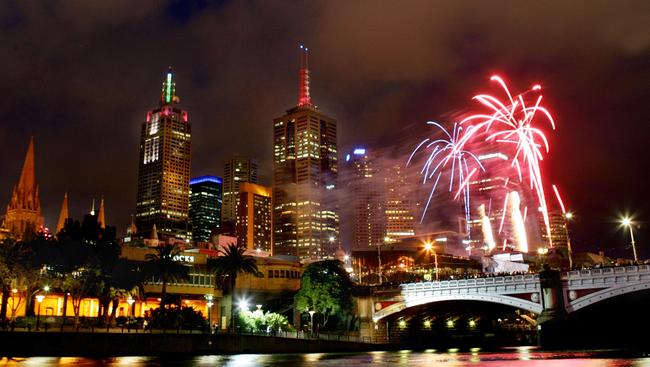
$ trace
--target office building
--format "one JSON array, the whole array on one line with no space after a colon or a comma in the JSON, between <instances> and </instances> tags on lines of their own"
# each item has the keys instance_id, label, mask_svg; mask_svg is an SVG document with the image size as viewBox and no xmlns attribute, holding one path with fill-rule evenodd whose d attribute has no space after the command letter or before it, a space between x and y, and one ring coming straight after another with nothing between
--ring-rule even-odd
<instances>
[{"instance_id":1,"label":"office building","mask_svg":"<svg viewBox=\"0 0 650 367\"><path fill-rule=\"evenodd\" d=\"M307 49L301 46L301 67L299 75L299 95L298 104L273 121L274 171L273 189L274 197L274 254L293 255L305 259L317 259L333 256L339 245L339 222L336 192L338 170L337 145L337 122L320 111L310 98L309 81L309 72L307 60Z\"/></svg>"},{"instance_id":2,"label":"office building","mask_svg":"<svg viewBox=\"0 0 650 367\"><path fill-rule=\"evenodd\" d=\"M214 229L219 228L221 220L222 196L222 179L214 176L201 176L190 180L189 217L192 230L192 238L195 243L202 242L208 242Z\"/></svg>"},{"instance_id":3,"label":"office building","mask_svg":"<svg viewBox=\"0 0 650 367\"><path fill-rule=\"evenodd\" d=\"M246 248L267 254L272 254L273 249L272 242L273 227L272 218L272 188L250 183L241 183L238 202L237 217L237 239L239 244L245 244Z\"/></svg>"},{"instance_id":4,"label":"office building","mask_svg":"<svg viewBox=\"0 0 650 367\"><path fill-rule=\"evenodd\" d=\"M376 157L372 156L368 149L357 148L345 156L345 183L347 195L345 199L348 204L352 237L351 247L352 251L365 249L383 244L387 227L385 210L386 202L384 183L376 166Z\"/></svg>"},{"instance_id":5,"label":"office building","mask_svg":"<svg viewBox=\"0 0 650 367\"><path fill-rule=\"evenodd\" d=\"M258 169L257 161L249 157L241 156L234 156L224 161L223 190L223 197L222 218L223 222L228 222L235 223L237 215L237 200L239 196L239 185L244 182L251 183L258 183L257 169Z\"/></svg>"},{"instance_id":6,"label":"office building","mask_svg":"<svg viewBox=\"0 0 650 367\"><path fill-rule=\"evenodd\" d=\"M178 108L179 99L175 92L175 82L170 68L164 82L159 107L148 112L146 119L142 124L141 131L137 197L135 221L139 238L150 238L154 224L161 239L173 237L189 242L191 240L188 219L190 168L191 160L191 126L187 111Z\"/></svg>"}]
</instances>

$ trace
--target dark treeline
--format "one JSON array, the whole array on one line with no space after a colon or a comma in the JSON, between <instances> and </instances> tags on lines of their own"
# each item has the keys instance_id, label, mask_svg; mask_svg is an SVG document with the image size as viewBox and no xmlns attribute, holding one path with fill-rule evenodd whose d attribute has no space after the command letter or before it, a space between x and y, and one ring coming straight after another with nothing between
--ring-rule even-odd
<instances>
[{"instance_id":1,"label":"dark treeline","mask_svg":"<svg viewBox=\"0 0 650 367\"><path fill-rule=\"evenodd\" d=\"M6 239L0 248L0 283L2 287L2 306L0 310L0 320L6 321L15 319L17 308L25 301L26 316L33 316L35 312L35 295L49 292L62 293L64 298L62 314L66 315L69 300L72 305L76 324L78 321L81 303L84 298L93 297L99 299L98 314L103 323L114 320L119 299L126 297L141 297L142 285L148 272L142 269L143 264L120 258L121 246L117 240L115 227L106 226L104 229L97 221L97 216L86 215L81 223L70 218L66 220L64 228L54 237L47 232L39 231L32 238L22 241ZM13 302L10 308L7 301L12 293L20 302ZM113 303L112 311L109 315L110 303Z\"/></svg>"}]
</instances>

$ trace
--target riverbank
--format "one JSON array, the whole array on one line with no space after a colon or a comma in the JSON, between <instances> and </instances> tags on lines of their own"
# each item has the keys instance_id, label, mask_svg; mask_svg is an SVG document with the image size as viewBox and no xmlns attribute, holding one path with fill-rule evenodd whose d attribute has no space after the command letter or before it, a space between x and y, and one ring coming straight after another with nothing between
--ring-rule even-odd
<instances>
[{"instance_id":1,"label":"riverbank","mask_svg":"<svg viewBox=\"0 0 650 367\"><path fill-rule=\"evenodd\" d=\"M391 349L384 345L333 340L287 338L267 336L223 334L210 334L142 333L138 334L132 333L38 332L0 332L0 354L6 356L106 356L185 354L200 354L205 355L218 354L263 353L305 353L358 352Z\"/></svg>"}]
</instances>

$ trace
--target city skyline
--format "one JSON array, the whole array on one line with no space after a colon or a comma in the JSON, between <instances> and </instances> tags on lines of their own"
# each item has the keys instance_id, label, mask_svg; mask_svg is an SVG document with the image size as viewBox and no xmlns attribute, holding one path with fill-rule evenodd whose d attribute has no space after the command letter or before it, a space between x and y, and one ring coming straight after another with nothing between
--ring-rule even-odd
<instances>
[{"instance_id":1,"label":"city skyline","mask_svg":"<svg viewBox=\"0 0 650 367\"><path fill-rule=\"evenodd\" d=\"M547 89L548 102L562 126L557 132L546 170L559 185L571 210L577 211L576 234L578 248L596 250L595 246L621 247L627 244L625 233L616 230L617 214L637 212L637 220L644 220L648 214L643 163L632 158L640 156L643 117L642 104L648 88L642 81L647 72L647 42L635 31L632 14L628 32L611 35L599 28L572 55L556 60L571 42L563 41L540 57L507 60L498 53L506 47L505 40L481 63L454 63L446 73L432 72L435 63L389 58L391 66L378 61L387 49L396 48L394 36L384 48L361 48L371 52L367 57L345 44L339 47L319 39L301 23L290 35L262 47L265 53L273 48L278 60L254 61L240 69L221 62L222 71L207 66L209 57L191 66L170 56L147 64L133 59L138 53L132 49L125 60L114 66L117 73L127 73L123 80L106 71L105 63L91 59L86 66L107 78L91 79L86 68L78 71L66 66L75 62L53 51L53 65L37 55L33 62L37 69L53 71L22 84L20 89L12 77L2 81L2 87L10 92L5 107L16 126L2 129L1 152L5 160L0 177L0 198L6 203L18 176L28 136L35 135L37 170L44 216L50 229L55 226L63 193L69 192L71 217L79 218L90 206L91 198L106 197L108 220L123 234L134 208L137 165L132 163L137 147L137 131L144 118L142 109L152 105L163 68L173 65L182 88L183 107L192 113L195 128L207 132L194 140L192 176L220 173L219 158L236 153L260 157L262 183L270 184L270 121L295 99L296 64L295 47L302 38L310 47L317 81L313 86L326 113L337 117L341 130L339 152L361 143L366 147L391 146L395 142L412 148L418 137L405 127L420 128L427 119L443 119L451 111L464 108L466 97L478 91L495 67L518 83L541 82ZM206 26L203 13L189 9L185 19L162 10L147 10L167 14L175 31L196 32L193 22ZM496 31L480 22L475 33L444 33L477 53L485 52L479 30ZM619 92L615 99L591 86L596 75L603 84L616 81ZM9 70L15 70L14 59L24 58L21 38L16 39L8 53ZM204 10L212 16L242 12L236 5ZM229 50L227 60L246 60L257 51ZM594 59L594 54L608 57L588 70L580 70L581 60ZM104 98L115 83L127 95L128 107L122 97ZM344 67L328 56L338 49L341 59L365 63ZM565 27L573 28L562 20L578 8L570 4L559 21ZM540 44L550 44L552 33L533 37ZM257 89L280 91L277 95L260 98ZM414 57L418 43L398 49ZM227 80L219 94L210 93L220 80ZM334 4L324 16L343 15ZM602 14L582 21L595 27ZM387 81L377 82L376 76L392 70ZM81 171L68 178L60 172L75 168ZM610 194L605 200L592 200L602 192ZM44 85L56 85L58 89L45 92ZM339 94L341 83L351 91ZM602 166L613 167L611 173L602 172ZM315 10L306 6L300 9L309 14ZM244 76L243 70L253 70L253 76ZM83 42L67 46L79 50ZM245 35L243 39L257 39L258 35ZM386 106L401 112L397 117ZM615 131L609 124L624 125ZM644 243L642 230L637 242ZM123 22L133 22L133 18L124 17ZM258 74L276 76L260 79ZM211 117L209 108L218 109ZM555 61L563 65L558 72ZM97 27L83 23L79 27ZM245 83L233 83L232 77ZM607 74L618 76L609 80Z\"/></svg>"}]
</instances>

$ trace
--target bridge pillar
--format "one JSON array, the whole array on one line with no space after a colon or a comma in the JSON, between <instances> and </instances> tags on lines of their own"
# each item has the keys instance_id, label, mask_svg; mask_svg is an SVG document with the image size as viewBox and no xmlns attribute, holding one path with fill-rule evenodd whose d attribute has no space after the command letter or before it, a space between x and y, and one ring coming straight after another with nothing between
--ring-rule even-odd
<instances>
[{"instance_id":1,"label":"bridge pillar","mask_svg":"<svg viewBox=\"0 0 650 367\"><path fill-rule=\"evenodd\" d=\"M368 340L373 340L375 332L373 316L373 300L372 296L362 296L360 297L356 297L357 315L359 318L359 329L360 335L363 339Z\"/></svg>"},{"instance_id":2,"label":"bridge pillar","mask_svg":"<svg viewBox=\"0 0 650 367\"><path fill-rule=\"evenodd\" d=\"M552 270L545 266L543 270L539 273L542 296L542 302L543 310L537 319L538 339L538 343L540 347L549 349L560 348L565 345L567 333L566 310L565 312L562 282L560 272L556 270Z\"/></svg>"}]
</instances>

